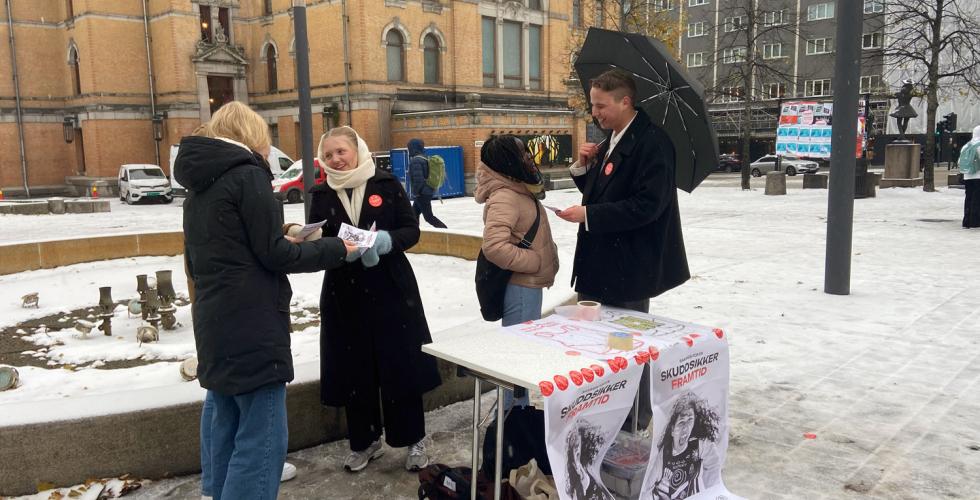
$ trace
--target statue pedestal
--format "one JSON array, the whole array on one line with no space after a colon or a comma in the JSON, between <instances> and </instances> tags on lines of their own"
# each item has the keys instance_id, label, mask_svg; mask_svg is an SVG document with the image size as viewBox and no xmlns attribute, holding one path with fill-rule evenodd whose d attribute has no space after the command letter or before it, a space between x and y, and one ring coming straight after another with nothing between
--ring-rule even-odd
<instances>
[{"instance_id":1,"label":"statue pedestal","mask_svg":"<svg viewBox=\"0 0 980 500\"><path fill-rule=\"evenodd\" d=\"M885 161L885 171L879 185L880 188L897 187L915 187L923 185L923 180L919 175L920 154L921 146L915 143L893 143L886 146Z\"/></svg>"}]
</instances>

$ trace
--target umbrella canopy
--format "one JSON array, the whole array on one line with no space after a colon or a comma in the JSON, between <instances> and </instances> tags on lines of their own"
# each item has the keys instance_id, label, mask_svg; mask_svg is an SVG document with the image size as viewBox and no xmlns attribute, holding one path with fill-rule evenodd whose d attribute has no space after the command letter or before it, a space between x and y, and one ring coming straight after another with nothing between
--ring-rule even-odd
<instances>
[{"instance_id":1,"label":"umbrella canopy","mask_svg":"<svg viewBox=\"0 0 980 500\"><path fill-rule=\"evenodd\" d=\"M676 186L690 193L718 166L718 145L705 100L703 86L687 73L674 59L666 47L659 41L645 36L595 28L590 28L583 46L574 65L588 101L592 79L608 70L617 68L632 74L637 87L636 106L646 111L652 122L664 130L674 144L676 159Z\"/></svg>"}]
</instances>

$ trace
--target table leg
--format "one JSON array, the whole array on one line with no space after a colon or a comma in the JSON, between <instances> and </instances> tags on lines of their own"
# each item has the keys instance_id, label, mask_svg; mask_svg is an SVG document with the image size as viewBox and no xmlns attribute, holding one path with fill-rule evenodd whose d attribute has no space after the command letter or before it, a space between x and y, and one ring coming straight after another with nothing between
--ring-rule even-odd
<instances>
[{"instance_id":1,"label":"table leg","mask_svg":"<svg viewBox=\"0 0 980 500\"><path fill-rule=\"evenodd\" d=\"M638 431L638 421L640 402L639 391L638 391L635 397L632 410L632 433L635 437ZM641 386L640 390L644 390Z\"/></svg>"},{"instance_id":2,"label":"table leg","mask_svg":"<svg viewBox=\"0 0 980 500\"><path fill-rule=\"evenodd\" d=\"M497 386L497 416L496 439L495 469L494 480L494 500L500 500L501 496L502 466L502 455L504 427L504 393L505 389L501 386Z\"/></svg>"},{"instance_id":3,"label":"table leg","mask_svg":"<svg viewBox=\"0 0 980 500\"><path fill-rule=\"evenodd\" d=\"M477 477L479 465L479 425L481 410L481 382L479 378L474 377L474 398L473 409L472 432L472 464L470 498L473 500L477 500Z\"/></svg>"}]
</instances>

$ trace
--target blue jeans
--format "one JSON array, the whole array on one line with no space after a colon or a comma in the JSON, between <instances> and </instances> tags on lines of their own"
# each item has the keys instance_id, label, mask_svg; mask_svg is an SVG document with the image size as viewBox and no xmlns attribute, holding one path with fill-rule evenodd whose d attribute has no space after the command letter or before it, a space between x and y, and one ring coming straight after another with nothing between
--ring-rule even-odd
<instances>
[{"instance_id":1,"label":"blue jeans","mask_svg":"<svg viewBox=\"0 0 980 500\"><path fill-rule=\"evenodd\" d=\"M277 497L283 465L286 457L288 437L285 398L286 392L284 383L274 383L259 388L252 392L235 396L226 395L209 390L202 416L202 495L210 491L214 500L227 499L242 499L273 500ZM208 411L208 398L213 403L209 426L206 418ZM210 440L209 452L204 450Z\"/></svg>"},{"instance_id":2,"label":"blue jeans","mask_svg":"<svg viewBox=\"0 0 980 500\"><path fill-rule=\"evenodd\" d=\"M540 319L543 299L543 290L539 288L532 288L508 284L505 290L502 324L505 327L522 323L527 321ZM528 395L515 399L512 391L507 390L504 394L504 410L509 410L513 405L522 406L530 405Z\"/></svg>"}]
</instances>

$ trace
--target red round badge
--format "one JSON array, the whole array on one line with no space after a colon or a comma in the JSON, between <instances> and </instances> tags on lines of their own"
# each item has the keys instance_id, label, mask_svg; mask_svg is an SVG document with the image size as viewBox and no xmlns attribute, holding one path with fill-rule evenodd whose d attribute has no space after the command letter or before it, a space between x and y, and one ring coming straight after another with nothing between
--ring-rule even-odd
<instances>
[{"instance_id":1,"label":"red round badge","mask_svg":"<svg viewBox=\"0 0 980 500\"><path fill-rule=\"evenodd\" d=\"M556 385L560 390L564 390L568 388L568 380L564 376L560 375L555 375L554 380Z\"/></svg>"},{"instance_id":2,"label":"red round badge","mask_svg":"<svg viewBox=\"0 0 980 500\"><path fill-rule=\"evenodd\" d=\"M613 165L611 162L606 164L604 171L605 176L611 175L611 174L613 170Z\"/></svg>"},{"instance_id":3,"label":"red round badge","mask_svg":"<svg viewBox=\"0 0 980 500\"><path fill-rule=\"evenodd\" d=\"M551 395L554 390L554 386L551 382L547 381L539 381L539 387L542 395L546 397Z\"/></svg>"},{"instance_id":4,"label":"red round badge","mask_svg":"<svg viewBox=\"0 0 980 500\"><path fill-rule=\"evenodd\" d=\"M380 206L382 203L382 198L380 195L374 194L369 197L368 201L371 206L376 208Z\"/></svg>"},{"instance_id":5,"label":"red round badge","mask_svg":"<svg viewBox=\"0 0 980 500\"><path fill-rule=\"evenodd\" d=\"M594 380L595 376L594 372L589 368L582 368L580 371L582 375L585 379L586 381L591 382Z\"/></svg>"},{"instance_id":6,"label":"red round badge","mask_svg":"<svg viewBox=\"0 0 980 500\"><path fill-rule=\"evenodd\" d=\"M573 383L577 386L581 386L584 380L582 374L577 371L573 370L569 372L569 377Z\"/></svg>"},{"instance_id":7,"label":"red round badge","mask_svg":"<svg viewBox=\"0 0 980 500\"><path fill-rule=\"evenodd\" d=\"M604 375L604 371L603 367L597 364L593 364L591 365L590 366L591 370L597 377L601 377Z\"/></svg>"}]
</instances>

